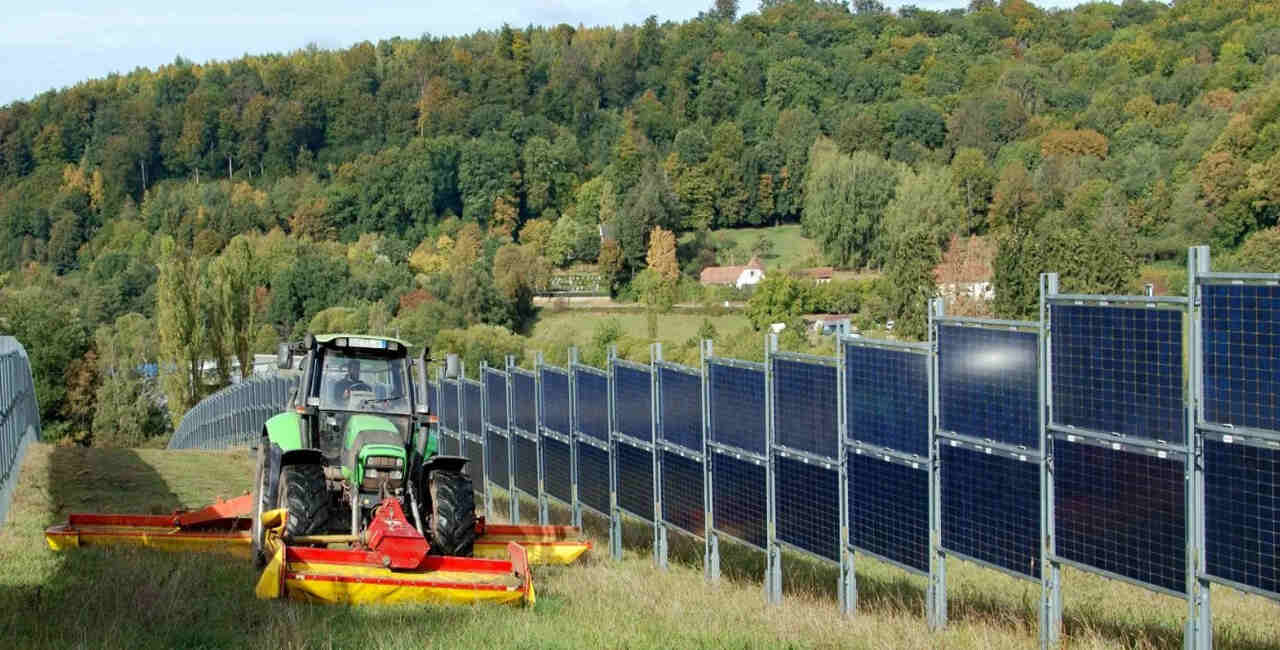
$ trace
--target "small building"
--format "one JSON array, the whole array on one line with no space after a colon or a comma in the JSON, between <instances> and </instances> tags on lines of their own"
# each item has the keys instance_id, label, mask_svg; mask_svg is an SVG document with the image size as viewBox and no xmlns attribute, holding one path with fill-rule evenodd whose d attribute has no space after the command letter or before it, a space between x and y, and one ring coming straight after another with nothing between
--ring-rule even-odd
<instances>
[{"instance_id":1,"label":"small building","mask_svg":"<svg viewBox=\"0 0 1280 650\"><path fill-rule=\"evenodd\" d=\"M752 257L748 264L741 266L714 266L704 268L700 274L700 284L708 286L712 285L733 286L739 289L749 286L753 286L763 281L765 276L764 267L758 257Z\"/></svg>"},{"instance_id":2,"label":"small building","mask_svg":"<svg viewBox=\"0 0 1280 650\"><path fill-rule=\"evenodd\" d=\"M823 335L848 335L854 333L851 321L851 316L842 314L813 314L802 317L811 332Z\"/></svg>"},{"instance_id":3,"label":"small building","mask_svg":"<svg viewBox=\"0 0 1280 650\"><path fill-rule=\"evenodd\" d=\"M933 269L940 295L951 301L961 298L985 301L994 299L993 274L993 264L996 251L994 242L974 236L964 240L954 235L940 263Z\"/></svg>"},{"instance_id":4,"label":"small building","mask_svg":"<svg viewBox=\"0 0 1280 650\"><path fill-rule=\"evenodd\" d=\"M820 285L831 282L834 274L834 267L826 266L828 267L817 267L798 270L798 275L805 278L811 279L815 284Z\"/></svg>"}]
</instances>

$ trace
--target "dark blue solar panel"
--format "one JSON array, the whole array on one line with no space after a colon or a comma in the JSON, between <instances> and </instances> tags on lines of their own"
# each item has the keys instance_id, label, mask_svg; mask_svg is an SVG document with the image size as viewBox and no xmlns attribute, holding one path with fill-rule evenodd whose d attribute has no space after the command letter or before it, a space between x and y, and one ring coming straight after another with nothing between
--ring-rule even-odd
<instances>
[{"instance_id":1,"label":"dark blue solar panel","mask_svg":"<svg viewBox=\"0 0 1280 650\"><path fill-rule=\"evenodd\" d=\"M767 479L766 468L719 453L712 453L713 504L715 529L759 548L764 548L767 543Z\"/></svg>"},{"instance_id":2,"label":"dark blue solar panel","mask_svg":"<svg viewBox=\"0 0 1280 650\"><path fill-rule=\"evenodd\" d=\"M508 459L509 452L508 447L508 441L506 437L489 431L487 435L488 465L488 475L489 481L497 485L503 489L507 489L509 484Z\"/></svg>"},{"instance_id":3,"label":"dark blue solar panel","mask_svg":"<svg viewBox=\"0 0 1280 650\"><path fill-rule=\"evenodd\" d=\"M426 402L430 413L439 415L439 388L437 384L433 383L428 383L426 387Z\"/></svg>"},{"instance_id":4,"label":"dark blue solar panel","mask_svg":"<svg viewBox=\"0 0 1280 650\"><path fill-rule=\"evenodd\" d=\"M776 510L778 538L798 548L832 560L839 560L839 476L836 470L783 457L775 457Z\"/></svg>"},{"instance_id":5,"label":"dark blue solar panel","mask_svg":"<svg viewBox=\"0 0 1280 650\"><path fill-rule=\"evenodd\" d=\"M502 374L491 371L486 371L484 379L486 397L488 408L488 424L504 429L508 427L507 413L506 377Z\"/></svg>"},{"instance_id":6,"label":"dark blue solar panel","mask_svg":"<svg viewBox=\"0 0 1280 650\"><path fill-rule=\"evenodd\" d=\"M1280 595L1280 464L1280 451L1205 440L1205 485L1207 570L1210 575Z\"/></svg>"},{"instance_id":7,"label":"dark blue solar panel","mask_svg":"<svg viewBox=\"0 0 1280 650\"><path fill-rule=\"evenodd\" d=\"M468 382L463 382L463 403L464 415L463 428L464 432L479 435L482 431L483 393L481 385Z\"/></svg>"},{"instance_id":8,"label":"dark blue solar panel","mask_svg":"<svg viewBox=\"0 0 1280 650\"><path fill-rule=\"evenodd\" d=\"M665 450L661 455L662 469L662 507L664 521L700 537L704 534L705 511L704 496L704 478L702 464L696 461Z\"/></svg>"},{"instance_id":9,"label":"dark blue solar panel","mask_svg":"<svg viewBox=\"0 0 1280 650\"><path fill-rule=\"evenodd\" d=\"M471 461L469 465L469 471L473 481L473 488L475 492L482 493L486 491L487 487L484 480L481 480L485 469L483 465L484 457L484 445L471 439L463 439L463 447L464 455Z\"/></svg>"},{"instance_id":10,"label":"dark blue solar panel","mask_svg":"<svg viewBox=\"0 0 1280 650\"><path fill-rule=\"evenodd\" d=\"M1206 285L1203 290L1204 417L1211 422L1280 431L1280 286Z\"/></svg>"},{"instance_id":11,"label":"dark blue solar panel","mask_svg":"<svg viewBox=\"0 0 1280 650\"><path fill-rule=\"evenodd\" d=\"M939 327L939 366L940 428L961 434L1035 449L1039 449L1038 335L1034 333L956 326Z\"/></svg>"},{"instance_id":12,"label":"dark blue solar panel","mask_svg":"<svg viewBox=\"0 0 1280 650\"><path fill-rule=\"evenodd\" d=\"M447 433L442 429L437 429L439 454L444 455L458 455L458 451L456 442L453 436Z\"/></svg>"},{"instance_id":13,"label":"dark blue solar panel","mask_svg":"<svg viewBox=\"0 0 1280 650\"><path fill-rule=\"evenodd\" d=\"M716 442L760 454L766 453L765 414L765 375L763 371L713 363L709 365L711 401L711 439Z\"/></svg>"},{"instance_id":14,"label":"dark blue solar panel","mask_svg":"<svg viewBox=\"0 0 1280 650\"><path fill-rule=\"evenodd\" d=\"M948 445L944 442L941 448L942 512L942 544L944 548L1035 579L1040 577L1040 497L1038 464Z\"/></svg>"},{"instance_id":15,"label":"dark blue solar panel","mask_svg":"<svg viewBox=\"0 0 1280 650\"><path fill-rule=\"evenodd\" d=\"M570 435L570 401L568 375L543 369L541 379L543 395L543 425L549 430L566 435Z\"/></svg>"},{"instance_id":16,"label":"dark blue solar panel","mask_svg":"<svg viewBox=\"0 0 1280 650\"><path fill-rule=\"evenodd\" d=\"M866 454L849 453L849 507L850 543L855 547L924 572L929 570L929 493L928 472L926 468L914 469L904 465L884 461Z\"/></svg>"},{"instance_id":17,"label":"dark blue solar panel","mask_svg":"<svg viewBox=\"0 0 1280 650\"><path fill-rule=\"evenodd\" d=\"M835 459L839 453L839 438L837 426L837 369L831 366L774 358L774 427L776 443L781 445Z\"/></svg>"},{"instance_id":18,"label":"dark blue solar panel","mask_svg":"<svg viewBox=\"0 0 1280 650\"><path fill-rule=\"evenodd\" d=\"M928 457L928 420L929 398L927 355L912 352L848 345L845 350L846 372L847 427L849 439Z\"/></svg>"},{"instance_id":19,"label":"dark blue solar panel","mask_svg":"<svg viewBox=\"0 0 1280 650\"><path fill-rule=\"evenodd\" d=\"M575 378L577 390L577 419L576 423L578 431L601 441L607 441L609 437L608 402L608 382L607 377L586 371L575 370Z\"/></svg>"},{"instance_id":20,"label":"dark blue solar panel","mask_svg":"<svg viewBox=\"0 0 1280 650\"><path fill-rule=\"evenodd\" d=\"M544 486L547 493L568 504L572 499L571 450L568 445L557 440L543 437L542 441L543 447L544 475Z\"/></svg>"},{"instance_id":21,"label":"dark blue solar panel","mask_svg":"<svg viewBox=\"0 0 1280 650\"><path fill-rule=\"evenodd\" d=\"M1160 440L1181 442L1184 438L1182 312L1162 309L1053 305L1052 310L1052 379L1055 422L1108 433L1112 432Z\"/></svg>"},{"instance_id":22,"label":"dark blue solar panel","mask_svg":"<svg viewBox=\"0 0 1280 650\"><path fill-rule=\"evenodd\" d=\"M441 397L441 425L445 428L457 432L460 428L460 415L458 401L458 388L456 382L448 381L442 382Z\"/></svg>"},{"instance_id":23,"label":"dark blue solar panel","mask_svg":"<svg viewBox=\"0 0 1280 650\"><path fill-rule=\"evenodd\" d=\"M512 405L513 425L529 433L537 433L536 408L536 382L534 377L513 371L511 375Z\"/></svg>"},{"instance_id":24,"label":"dark blue solar panel","mask_svg":"<svg viewBox=\"0 0 1280 650\"><path fill-rule=\"evenodd\" d=\"M604 514L610 513L610 484L608 452L578 440L577 444L578 460L578 494L582 503Z\"/></svg>"},{"instance_id":25,"label":"dark blue solar panel","mask_svg":"<svg viewBox=\"0 0 1280 650\"><path fill-rule=\"evenodd\" d=\"M1184 465L1180 460L1160 459L1149 455L1055 440L1055 515L1058 555L1076 562L1180 593L1185 592L1185 540Z\"/></svg>"},{"instance_id":26,"label":"dark blue solar panel","mask_svg":"<svg viewBox=\"0 0 1280 650\"><path fill-rule=\"evenodd\" d=\"M516 435L513 439L515 448L516 484L517 488L531 495L536 495L538 491L537 450L535 441Z\"/></svg>"},{"instance_id":27,"label":"dark blue solar panel","mask_svg":"<svg viewBox=\"0 0 1280 650\"><path fill-rule=\"evenodd\" d=\"M628 512L647 521L653 521L654 500L653 486L653 461L651 452L620 442L617 446L618 492L618 505Z\"/></svg>"},{"instance_id":28,"label":"dark blue solar panel","mask_svg":"<svg viewBox=\"0 0 1280 650\"><path fill-rule=\"evenodd\" d=\"M700 377L660 366L659 370L662 422L661 436L663 440L677 444L700 453L702 446L702 398Z\"/></svg>"},{"instance_id":29,"label":"dark blue solar panel","mask_svg":"<svg viewBox=\"0 0 1280 650\"><path fill-rule=\"evenodd\" d=\"M651 396L652 388L650 372L619 364L614 366L615 390L615 425L620 433L642 440L650 440L652 436L651 414L652 410Z\"/></svg>"}]
</instances>

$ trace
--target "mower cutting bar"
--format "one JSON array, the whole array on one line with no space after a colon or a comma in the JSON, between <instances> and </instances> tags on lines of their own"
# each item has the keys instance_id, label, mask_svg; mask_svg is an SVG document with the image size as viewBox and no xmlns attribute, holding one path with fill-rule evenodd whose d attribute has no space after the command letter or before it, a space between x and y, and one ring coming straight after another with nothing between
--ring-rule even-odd
<instances>
[{"instance_id":1,"label":"mower cutting bar","mask_svg":"<svg viewBox=\"0 0 1280 650\"><path fill-rule=\"evenodd\" d=\"M569 565L593 547L591 541L581 539L580 529L570 526L549 526L489 524L480 520L477 526L480 530L474 546L474 556L480 558L504 558L506 546L512 542L519 544L527 553L531 565Z\"/></svg>"}]
</instances>

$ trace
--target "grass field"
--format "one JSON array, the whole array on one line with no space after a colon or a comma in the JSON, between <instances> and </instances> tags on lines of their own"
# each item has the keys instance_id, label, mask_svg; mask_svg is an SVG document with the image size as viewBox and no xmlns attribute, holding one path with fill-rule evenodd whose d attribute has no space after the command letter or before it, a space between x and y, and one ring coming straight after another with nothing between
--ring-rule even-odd
<instances>
[{"instance_id":1,"label":"grass field","mask_svg":"<svg viewBox=\"0 0 1280 650\"><path fill-rule=\"evenodd\" d=\"M717 242L734 242L741 260L737 260L737 264L745 264L751 255L752 246L762 236L771 240L774 246L768 254L761 256L765 265L771 267L776 265L789 266L804 264L818 264L819 250L815 242L804 237L799 223L772 227L722 229L711 232L711 240Z\"/></svg>"},{"instance_id":2,"label":"grass field","mask_svg":"<svg viewBox=\"0 0 1280 650\"><path fill-rule=\"evenodd\" d=\"M674 539L676 560L668 572L654 569L647 553L648 528L631 524L625 534L629 547L623 562L607 561L601 544L581 566L536 569L537 603L533 608L403 606L350 608L255 600L251 592L256 577L246 561L216 554L186 555L127 549L85 549L60 555L47 550L41 530L72 511L155 512L201 505L220 495L233 495L247 488L250 463L246 453L71 449L36 444L28 454L8 522L0 533L0 638L14 648L611 648L780 647L925 648L1026 648L1035 645L1038 586L955 561L948 563L951 623L943 633L928 634L922 619L924 581L871 561L859 562L861 612L853 619L839 618L833 597L835 573L830 569L787 557L785 603L776 609L764 606L759 581L763 563L758 554L723 548L726 580L713 587L701 579L701 545ZM1183 602L1076 572L1064 576L1069 648L1172 648L1180 645ZM1218 648L1276 648L1280 641L1275 605L1220 588L1213 595Z\"/></svg>"},{"instance_id":3,"label":"grass field","mask_svg":"<svg viewBox=\"0 0 1280 650\"><path fill-rule=\"evenodd\" d=\"M533 329L532 336L535 340L564 340L570 338L584 342L589 340L599 323L610 318L617 318L625 335L648 339L648 315L641 311L625 313L603 311L569 310L560 312L544 311ZM749 320L742 313L730 313L714 316L694 314L668 313L658 315L658 339L683 342L696 336L704 320L710 320L721 336L732 335L751 325ZM572 332L571 337L564 332Z\"/></svg>"}]
</instances>

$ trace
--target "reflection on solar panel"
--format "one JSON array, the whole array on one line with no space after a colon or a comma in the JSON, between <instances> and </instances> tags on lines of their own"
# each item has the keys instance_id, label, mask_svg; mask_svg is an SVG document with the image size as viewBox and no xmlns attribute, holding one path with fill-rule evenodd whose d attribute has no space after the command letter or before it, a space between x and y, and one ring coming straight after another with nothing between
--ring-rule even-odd
<instances>
[{"instance_id":1,"label":"reflection on solar panel","mask_svg":"<svg viewBox=\"0 0 1280 650\"><path fill-rule=\"evenodd\" d=\"M511 379L513 420L512 425L528 433L537 433L535 390L536 384L535 377L516 372L512 372Z\"/></svg>"},{"instance_id":2,"label":"reflection on solar panel","mask_svg":"<svg viewBox=\"0 0 1280 650\"><path fill-rule=\"evenodd\" d=\"M764 548L767 543L766 527L767 523L767 483L766 468L719 453L712 453L712 469L714 526L716 530L759 548Z\"/></svg>"},{"instance_id":3,"label":"reflection on solar panel","mask_svg":"<svg viewBox=\"0 0 1280 650\"><path fill-rule=\"evenodd\" d=\"M1207 570L1210 575L1280 596L1280 519L1280 450L1258 448L1240 444L1205 440L1206 538Z\"/></svg>"},{"instance_id":4,"label":"reflection on solar panel","mask_svg":"<svg viewBox=\"0 0 1280 650\"><path fill-rule=\"evenodd\" d=\"M537 495L538 490L537 457L536 441L519 436L514 437L516 476L516 485L519 490L531 495Z\"/></svg>"},{"instance_id":5,"label":"reflection on solar panel","mask_svg":"<svg viewBox=\"0 0 1280 650\"><path fill-rule=\"evenodd\" d=\"M570 435L570 400L568 375L543 368L541 377L543 394L543 425L552 431L565 435Z\"/></svg>"},{"instance_id":6,"label":"reflection on solar panel","mask_svg":"<svg viewBox=\"0 0 1280 650\"><path fill-rule=\"evenodd\" d=\"M927 572L929 536L928 472L925 466L917 469L897 463L887 462L869 455L850 452L848 457L849 469L850 545L922 572Z\"/></svg>"},{"instance_id":7,"label":"reflection on solar panel","mask_svg":"<svg viewBox=\"0 0 1280 650\"><path fill-rule=\"evenodd\" d=\"M469 382L463 382L463 405L464 411L463 432L478 435L482 433L482 416L483 408L482 399L483 395L481 385Z\"/></svg>"},{"instance_id":8,"label":"reflection on solar panel","mask_svg":"<svg viewBox=\"0 0 1280 650\"><path fill-rule=\"evenodd\" d=\"M838 457L839 439L837 425L837 369L831 366L774 358L774 428L776 444L832 458Z\"/></svg>"},{"instance_id":9,"label":"reflection on solar panel","mask_svg":"<svg viewBox=\"0 0 1280 650\"><path fill-rule=\"evenodd\" d=\"M1182 460L1160 459L1149 455L1109 449L1055 439L1055 515L1058 555L1066 559L1179 593L1185 592L1185 533L1184 466Z\"/></svg>"},{"instance_id":10,"label":"reflection on solar panel","mask_svg":"<svg viewBox=\"0 0 1280 650\"><path fill-rule=\"evenodd\" d=\"M924 457L928 457L928 358L925 354L852 345L845 345L847 418L848 438Z\"/></svg>"},{"instance_id":11,"label":"reflection on solar panel","mask_svg":"<svg viewBox=\"0 0 1280 650\"><path fill-rule=\"evenodd\" d=\"M766 453L765 420L765 375L764 371L714 363L710 363L711 399L711 433L713 441L759 454Z\"/></svg>"},{"instance_id":12,"label":"reflection on solar panel","mask_svg":"<svg viewBox=\"0 0 1280 650\"><path fill-rule=\"evenodd\" d=\"M484 447L482 443L469 439L465 439L463 447L465 456L470 460L468 470L472 478L473 488L476 493L484 493L487 489L485 482L482 478L484 454Z\"/></svg>"},{"instance_id":13,"label":"reflection on solar panel","mask_svg":"<svg viewBox=\"0 0 1280 650\"><path fill-rule=\"evenodd\" d=\"M651 399L652 388L650 372L619 364L614 366L615 378L615 425L620 433L641 440L650 440L652 436L651 413L652 406Z\"/></svg>"},{"instance_id":14,"label":"reflection on solar panel","mask_svg":"<svg viewBox=\"0 0 1280 650\"><path fill-rule=\"evenodd\" d=\"M661 383L661 404L662 439L682 446L696 452L700 452L702 447L702 399L700 377L665 367L659 367L659 379Z\"/></svg>"},{"instance_id":15,"label":"reflection on solar panel","mask_svg":"<svg viewBox=\"0 0 1280 650\"><path fill-rule=\"evenodd\" d=\"M665 450L661 455L662 469L662 502L663 518L666 522L694 535L700 537L704 535L705 507L703 500L703 489L704 477L701 463Z\"/></svg>"},{"instance_id":16,"label":"reflection on solar panel","mask_svg":"<svg viewBox=\"0 0 1280 650\"><path fill-rule=\"evenodd\" d=\"M941 447L942 513L942 544L944 548L1013 572L1035 578L1040 578L1040 506L1039 464L947 445L944 440Z\"/></svg>"},{"instance_id":17,"label":"reflection on solar panel","mask_svg":"<svg viewBox=\"0 0 1280 650\"><path fill-rule=\"evenodd\" d=\"M487 437L488 463L487 467L489 481L504 489L508 488L509 482L507 437L499 434L488 432Z\"/></svg>"},{"instance_id":18,"label":"reflection on solar panel","mask_svg":"<svg viewBox=\"0 0 1280 650\"><path fill-rule=\"evenodd\" d=\"M1038 335L1034 333L959 326L941 326L939 330L939 364L940 428L979 439L988 439L1033 449L1039 449L1038 390Z\"/></svg>"},{"instance_id":19,"label":"reflection on solar panel","mask_svg":"<svg viewBox=\"0 0 1280 650\"><path fill-rule=\"evenodd\" d=\"M1211 422L1280 431L1280 287L1248 285L1205 285L1203 291L1204 417Z\"/></svg>"},{"instance_id":20,"label":"reflection on solar panel","mask_svg":"<svg viewBox=\"0 0 1280 650\"><path fill-rule=\"evenodd\" d=\"M1053 331L1051 347L1054 414L1055 423L1179 443L1184 439L1182 312L1164 309L1053 305L1051 314Z\"/></svg>"},{"instance_id":21,"label":"reflection on solar panel","mask_svg":"<svg viewBox=\"0 0 1280 650\"><path fill-rule=\"evenodd\" d=\"M839 475L835 469L825 469L819 466L784 457L775 457L776 509L778 539L806 551L831 560L839 560Z\"/></svg>"},{"instance_id":22,"label":"reflection on solar panel","mask_svg":"<svg viewBox=\"0 0 1280 650\"><path fill-rule=\"evenodd\" d=\"M653 481L653 461L651 452L620 442L617 446L618 490L618 498L619 506L628 512L647 521L652 521L654 506Z\"/></svg>"},{"instance_id":23,"label":"reflection on solar panel","mask_svg":"<svg viewBox=\"0 0 1280 650\"><path fill-rule=\"evenodd\" d=\"M609 460L607 452L584 442L576 442L578 454L578 481L579 497L582 503L607 516L610 511Z\"/></svg>"},{"instance_id":24,"label":"reflection on solar panel","mask_svg":"<svg viewBox=\"0 0 1280 650\"><path fill-rule=\"evenodd\" d=\"M506 379L503 374L486 370L484 380L488 410L488 424L502 428L507 428Z\"/></svg>"},{"instance_id":25,"label":"reflection on solar panel","mask_svg":"<svg viewBox=\"0 0 1280 650\"><path fill-rule=\"evenodd\" d=\"M566 503L570 503L572 498L571 469L571 452L568 445L557 440L543 437L542 441L543 447L545 489L548 494Z\"/></svg>"}]
</instances>

